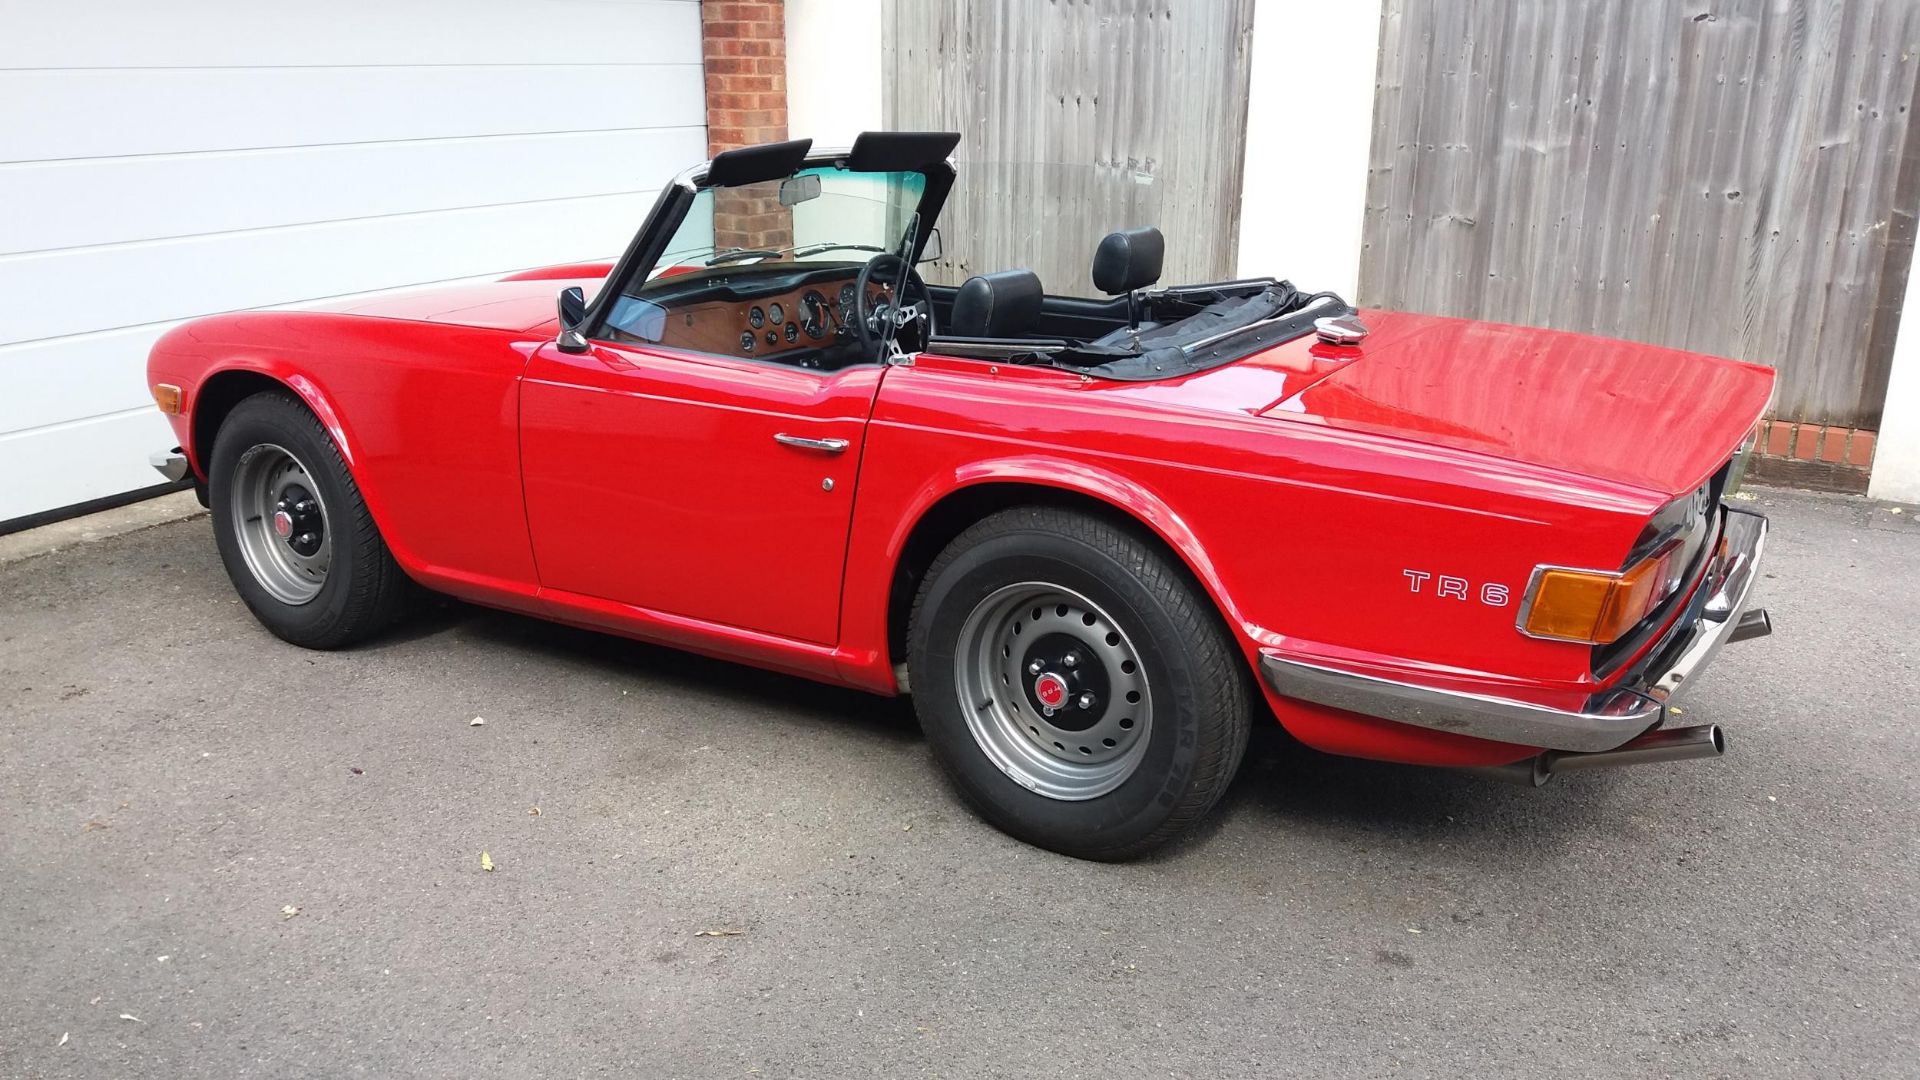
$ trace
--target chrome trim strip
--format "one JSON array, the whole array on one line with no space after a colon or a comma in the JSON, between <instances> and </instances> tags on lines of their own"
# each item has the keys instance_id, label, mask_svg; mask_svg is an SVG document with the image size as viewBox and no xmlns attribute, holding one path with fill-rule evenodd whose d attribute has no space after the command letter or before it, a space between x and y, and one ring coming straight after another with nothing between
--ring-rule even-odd
<instances>
[{"instance_id":1,"label":"chrome trim strip","mask_svg":"<svg viewBox=\"0 0 1920 1080\"><path fill-rule=\"evenodd\" d=\"M186 479L190 471L188 462L180 446L169 450L157 451L149 455L149 464L171 482L178 482Z\"/></svg>"},{"instance_id":2,"label":"chrome trim strip","mask_svg":"<svg viewBox=\"0 0 1920 1080\"><path fill-rule=\"evenodd\" d=\"M1701 618L1687 631L1690 641L1666 669L1594 696L1580 710L1562 710L1489 694L1434 688L1288 658L1273 651L1264 651L1259 665L1270 686L1282 696L1397 722L1484 739L1557 750L1592 752L1616 749L1659 722L1665 708L1732 636L1752 591L1768 525L1765 516L1728 508L1723 529L1727 552L1710 566L1700 588L1711 589Z\"/></svg>"}]
</instances>

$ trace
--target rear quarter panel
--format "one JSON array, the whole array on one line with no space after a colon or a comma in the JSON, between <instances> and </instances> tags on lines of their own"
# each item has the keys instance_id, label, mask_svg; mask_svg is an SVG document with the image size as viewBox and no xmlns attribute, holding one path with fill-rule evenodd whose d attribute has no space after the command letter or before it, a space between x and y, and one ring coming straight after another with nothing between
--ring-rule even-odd
<instances>
[{"instance_id":1,"label":"rear quarter panel","mask_svg":"<svg viewBox=\"0 0 1920 1080\"><path fill-rule=\"evenodd\" d=\"M173 419L197 471L203 478L211 447L194 443L192 418L200 389L222 372L249 371L271 377L299 394L333 435L395 557L417 580L483 602L531 596L537 586L521 494L517 430L518 378L536 341L521 341L514 332L327 313L296 311L235 314L190 322L162 337L148 361L151 380L182 385L186 415Z\"/></svg>"},{"instance_id":2,"label":"rear quarter panel","mask_svg":"<svg viewBox=\"0 0 1920 1080\"><path fill-rule=\"evenodd\" d=\"M869 433L850 550L844 640L885 642L887 578L918 516L946 493L969 484L1014 480L1076 490L1126 509L1178 552L1219 606L1251 664L1264 647L1415 676L1429 682L1503 686L1516 697L1560 704L1591 689L1586 648L1525 638L1513 628L1521 592L1537 562L1617 566L1659 500L1652 494L1474 454L1288 419L1171 405L1147 385L1096 381L1059 371L927 358L887 372ZM1391 725L1271 698L1283 722L1305 741L1339 752L1435 763L1481 763L1524 756L1521 749ZM1443 575L1470 582L1469 599L1435 597L1433 580ZM1484 602L1488 584L1505 587L1504 603ZM1412 590L1408 570L1431 575L1421 593Z\"/></svg>"}]
</instances>

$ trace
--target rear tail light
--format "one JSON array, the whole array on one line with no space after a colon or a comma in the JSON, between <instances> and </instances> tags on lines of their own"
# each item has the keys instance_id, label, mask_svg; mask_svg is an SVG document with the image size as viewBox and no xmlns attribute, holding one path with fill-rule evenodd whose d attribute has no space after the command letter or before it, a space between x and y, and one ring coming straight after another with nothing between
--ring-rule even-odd
<instances>
[{"instance_id":1,"label":"rear tail light","mask_svg":"<svg viewBox=\"0 0 1920 1080\"><path fill-rule=\"evenodd\" d=\"M1622 572L1609 572L1543 566L1536 569L1520 612L1519 629L1531 637L1600 645L1609 644L1626 635L1680 586L1684 576L1684 544L1675 538Z\"/></svg>"}]
</instances>

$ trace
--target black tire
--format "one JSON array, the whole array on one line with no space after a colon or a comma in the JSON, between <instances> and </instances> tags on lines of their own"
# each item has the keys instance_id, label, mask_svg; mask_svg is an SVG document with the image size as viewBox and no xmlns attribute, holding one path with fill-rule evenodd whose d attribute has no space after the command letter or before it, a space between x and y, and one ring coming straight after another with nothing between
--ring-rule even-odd
<instances>
[{"instance_id":1,"label":"black tire","mask_svg":"<svg viewBox=\"0 0 1920 1080\"><path fill-rule=\"evenodd\" d=\"M402 611L416 588L395 562L331 437L307 408L289 393L268 391L244 399L230 412L217 432L208 466L210 504L218 552L241 599L268 630L290 643L313 649L335 649L361 641L389 626ZM275 596L248 562L242 537L243 515L236 509L235 490L244 466L256 456L282 450L295 459L318 493L331 558L313 596L295 604Z\"/></svg>"},{"instance_id":2,"label":"black tire","mask_svg":"<svg viewBox=\"0 0 1920 1080\"><path fill-rule=\"evenodd\" d=\"M1021 507L996 513L967 529L946 548L930 567L911 610L909 670L915 706L933 753L962 795L993 825L1022 840L1069 856L1106 861L1132 859L1181 835L1205 817L1223 794L1245 753L1251 722L1248 670L1216 609L1186 571L1151 538L1098 517L1054 507ZM989 735L977 735L966 714L988 717L987 707L962 699L977 685L957 657L974 655L975 630L998 597L1035 583L1070 591L1107 615L1152 685L1149 716L1132 771L1104 793L1063 798L1040 794L1032 782L1020 782L988 752ZM1001 642L1020 643L1004 636L993 640L982 666L1000 663ZM1020 726L1039 715L1008 708ZM1042 649L1041 624L1035 623L1031 649ZM1051 745L1071 758L1073 748Z\"/></svg>"}]
</instances>

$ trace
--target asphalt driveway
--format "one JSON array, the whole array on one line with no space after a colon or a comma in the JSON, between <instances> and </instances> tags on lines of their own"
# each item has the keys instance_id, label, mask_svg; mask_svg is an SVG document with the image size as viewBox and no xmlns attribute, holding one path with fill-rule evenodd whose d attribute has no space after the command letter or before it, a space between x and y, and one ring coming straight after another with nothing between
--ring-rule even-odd
<instances>
[{"instance_id":1,"label":"asphalt driveway","mask_svg":"<svg viewBox=\"0 0 1920 1080\"><path fill-rule=\"evenodd\" d=\"M202 517L0 566L0 1077L495 1076L1166 1076L1915 1075L1920 1072L1920 900L1920 526L1860 500L1766 494L1756 503L1776 520L1761 601L1775 613L1775 636L1729 648L1686 706L1686 721L1724 724L1731 748L1723 761L1571 775L1536 793L1445 773L1328 759L1265 736L1210 830L1155 860L1121 867L1079 863L1022 846L977 823L937 779L907 706L458 605L376 644L341 654L306 653L270 638L233 599Z\"/></svg>"}]
</instances>

